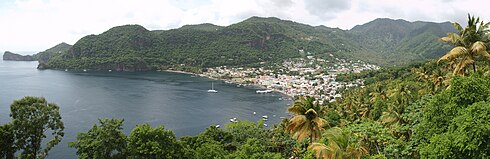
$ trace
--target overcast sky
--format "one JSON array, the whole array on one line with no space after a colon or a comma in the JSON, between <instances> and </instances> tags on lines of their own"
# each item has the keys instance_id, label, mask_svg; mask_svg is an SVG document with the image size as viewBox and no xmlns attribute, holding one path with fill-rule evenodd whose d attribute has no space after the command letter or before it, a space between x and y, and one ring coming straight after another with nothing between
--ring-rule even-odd
<instances>
[{"instance_id":1,"label":"overcast sky","mask_svg":"<svg viewBox=\"0 0 490 159\"><path fill-rule=\"evenodd\" d=\"M175 28L188 24L211 23L224 26L241 21L252 16L271 17L271 16L316 26L322 25L344 29L350 29L356 25L360 25L378 18L404 19L410 21L426 21L443 22L448 21L466 23L467 12L481 17L487 21L490 17L490 12L487 8L490 2L483 0L0 0L0 50L17 52L30 51L42 51L62 42L73 44L85 35L94 34L99 34L115 26L129 24L139 24L150 30L163 30Z\"/></svg>"}]
</instances>

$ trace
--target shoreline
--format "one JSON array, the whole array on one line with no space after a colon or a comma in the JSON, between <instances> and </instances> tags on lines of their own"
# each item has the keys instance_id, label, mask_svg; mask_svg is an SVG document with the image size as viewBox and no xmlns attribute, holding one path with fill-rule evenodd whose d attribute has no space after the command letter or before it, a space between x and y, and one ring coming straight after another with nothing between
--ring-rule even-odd
<instances>
[{"instance_id":1,"label":"shoreline","mask_svg":"<svg viewBox=\"0 0 490 159\"><path fill-rule=\"evenodd\" d=\"M256 90L271 90L280 94L287 97L288 101L289 99L294 100L294 96L292 96L288 94L283 91L275 89L267 88L266 86L254 84L250 84L238 83L231 80L215 78L207 76L203 74L194 73L190 72L181 71L173 70L157 70L160 72L167 72L185 74L190 75L194 75L210 79L215 80L224 81L225 83L238 85L242 85L245 87L259 88Z\"/></svg>"},{"instance_id":2,"label":"shoreline","mask_svg":"<svg viewBox=\"0 0 490 159\"><path fill-rule=\"evenodd\" d=\"M199 74L198 74L190 72L181 71L175 70L157 70L157 72L167 72L178 73L192 75L201 75Z\"/></svg>"}]
</instances>

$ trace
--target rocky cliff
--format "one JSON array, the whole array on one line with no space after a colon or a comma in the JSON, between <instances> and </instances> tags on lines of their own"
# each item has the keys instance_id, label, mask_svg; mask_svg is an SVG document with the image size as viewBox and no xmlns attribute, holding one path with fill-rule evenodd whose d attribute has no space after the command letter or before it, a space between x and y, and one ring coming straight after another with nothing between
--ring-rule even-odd
<instances>
[{"instance_id":1,"label":"rocky cliff","mask_svg":"<svg viewBox=\"0 0 490 159\"><path fill-rule=\"evenodd\" d=\"M36 61L36 60L33 56L29 55L23 55L17 54L7 51L3 54L3 60L10 61Z\"/></svg>"}]
</instances>

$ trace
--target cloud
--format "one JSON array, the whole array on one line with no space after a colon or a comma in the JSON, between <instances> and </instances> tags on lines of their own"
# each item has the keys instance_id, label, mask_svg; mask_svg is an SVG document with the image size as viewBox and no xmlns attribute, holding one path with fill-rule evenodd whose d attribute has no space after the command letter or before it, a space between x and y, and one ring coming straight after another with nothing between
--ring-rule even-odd
<instances>
[{"instance_id":1,"label":"cloud","mask_svg":"<svg viewBox=\"0 0 490 159\"><path fill-rule=\"evenodd\" d=\"M437 22L456 21L462 24L466 24L466 14L470 13L483 18L487 22L490 15L486 8L486 0L453 0L449 1L443 0L430 1L420 0L404 0L400 1L384 0L330 0L326 1L322 0L145 0L141 1L133 0L7 0L0 2L0 20L2 24L0 28L0 49L14 51L42 51L61 42L66 42L73 44L79 39L88 34L99 34L115 26L130 24L139 24L151 30L162 30L177 28L183 25L190 24L211 23L224 26L239 22L252 16L273 17L294 21L311 25L324 25L330 27L338 27L344 29L349 29L356 25L362 24L378 18L386 18L403 19L411 21L433 21Z\"/></svg>"},{"instance_id":2,"label":"cloud","mask_svg":"<svg viewBox=\"0 0 490 159\"><path fill-rule=\"evenodd\" d=\"M318 16L324 19L328 20L336 17L339 12L344 11L350 9L351 4L351 0L330 0L326 1L322 0L309 0L305 1L306 6L305 10L306 9L313 15Z\"/></svg>"}]
</instances>

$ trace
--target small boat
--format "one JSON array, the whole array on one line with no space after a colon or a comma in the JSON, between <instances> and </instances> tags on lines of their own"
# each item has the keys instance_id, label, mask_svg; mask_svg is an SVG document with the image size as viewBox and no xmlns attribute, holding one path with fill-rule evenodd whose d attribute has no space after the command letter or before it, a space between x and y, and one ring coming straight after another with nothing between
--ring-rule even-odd
<instances>
[{"instance_id":1,"label":"small boat","mask_svg":"<svg viewBox=\"0 0 490 159\"><path fill-rule=\"evenodd\" d=\"M265 115L261 117L264 119L262 120L267 121L268 120L268 116L266 115Z\"/></svg>"},{"instance_id":2,"label":"small boat","mask_svg":"<svg viewBox=\"0 0 490 159\"><path fill-rule=\"evenodd\" d=\"M112 72L112 70L107 70L110 72Z\"/></svg>"},{"instance_id":3,"label":"small boat","mask_svg":"<svg viewBox=\"0 0 490 159\"><path fill-rule=\"evenodd\" d=\"M67 69L65 69L65 72L69 70Z\"/></svg>"},{"instance_id":4,"label":"small boat","mask_svg":"<svg viewBox=\"0 0 490 159\"><path fill-rule=\"evenodd\" d=\"M268 125L264 123L265 124L263 124L266 128Z\"/></svg>"},{"instance_id":5,"label":"small boat","mask_svg":"<svg viewBox=\"0 0 490 159\"><path fill-rule=\"evenodd\" d=\"M212 89L211 89L206 92L211 93L218 93L218 91L216 90L214 90L214 83L212 83Z\"/></svg>"},{"instance_id":6,"label":"small boat","mask_svg":"<svg viewBox=\"0 0 490 159\"><path fill-rule=\"evenodd\" d=\"M219 124L214 127L219 128L220 128L220 125Z\"/></svg>"},{"instance_id":7,"label":"small boat","mask_svg":"<svg viewBox=\"0 0 490 159\"><path fill-rule=\"evenodd\" d=\"M87 72L87 70L85 69L83 69L83 72Z\"/></svg>"},{"instance_id":8,"label":"small boat","mask_svg":"<svg viewBox=\"0 0 490 159\"><path fill-rule=\"evenodd\" d=\"M261 90L257 90L256 93L260 94L264 94L268 92Z\"/></svg>"},{"instance_id":9,"label":"small boat","mask_svg":"<svg viewBox=\"0 0 490 159\"><path fill-rule=\"evenodd\" d=\"M256 115L256 112L253 112L253 115Z\"/></svg>"},{"instance_id":10,"label":"small boat","mask_svg":"<svg viewBox=\"0 0 490 159\"><path fill-rule=\"evenodd\" d=\"M274 91L272 90L257 90L256 93L261 94L270 93Z\"/></svg>"},{"instance_id":11,"label":"small boat","mask_svg":"<svg viewBox=\"0 0 490 159\"><path fill-rule=\"evenodd\" d=\"M230 122L234 122L234 123L238 122L237 118L236 117L234 118L230 118Z\"/></svg>"}]
</instances>

